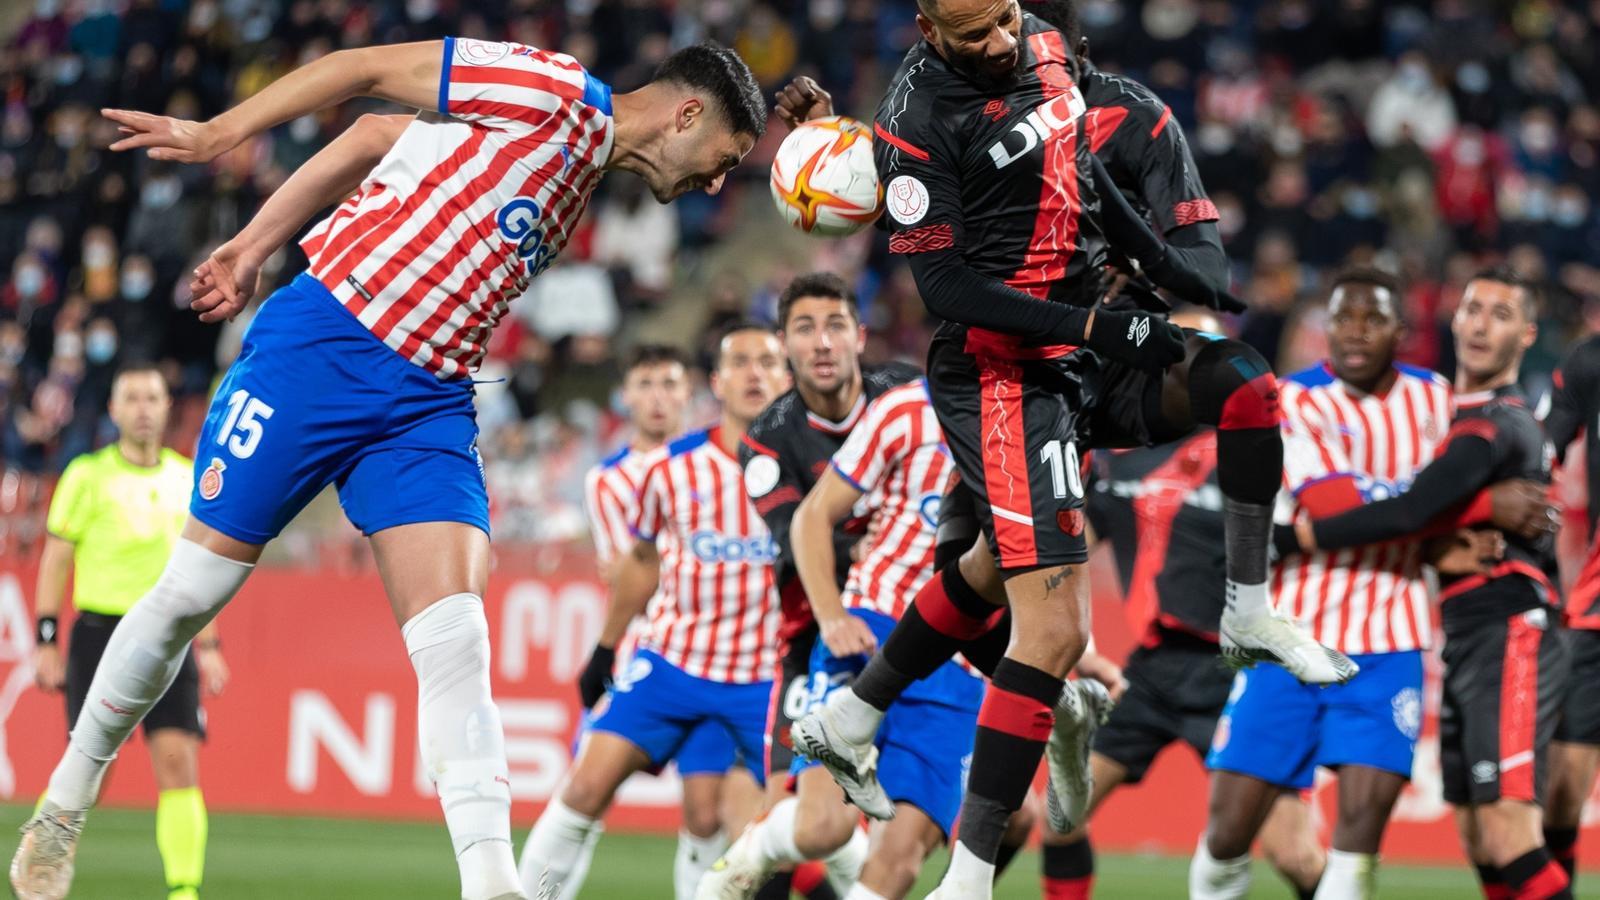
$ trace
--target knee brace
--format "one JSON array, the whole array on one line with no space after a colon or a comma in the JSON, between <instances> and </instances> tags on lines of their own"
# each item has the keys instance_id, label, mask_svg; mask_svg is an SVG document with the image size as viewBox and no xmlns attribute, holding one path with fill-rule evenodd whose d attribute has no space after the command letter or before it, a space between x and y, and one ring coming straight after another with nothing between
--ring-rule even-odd
<instances>
[{"instance_id":1,"label":"knee brace","mask_svg":"<svg viewBox=\"0 0 1600 900\"><path fill-rule=\"evenodd\" d=\"M936 541L934 562L936 570L941 570L947 565L953 563L975 543L981 533L975 509L975 498L971 489L958 482L942 497L936 535Z\"/></svg>"},{"instance_id":2,"label":"knee brace","mask_svg":"<svg viewBox=\"0 0 1600 900\"><path fill-rule=\"evenodd\" d=\"M1188 372L1191 407L1195 420L1218 429L1218 482L1223 495L1256 505L1272 503L1282 478L1282 439L1279 431L1280 413L1278 383L1262 355L1242 342L1226 339L1212 342L1198 352Z\"/></svg>"}]
</instances>

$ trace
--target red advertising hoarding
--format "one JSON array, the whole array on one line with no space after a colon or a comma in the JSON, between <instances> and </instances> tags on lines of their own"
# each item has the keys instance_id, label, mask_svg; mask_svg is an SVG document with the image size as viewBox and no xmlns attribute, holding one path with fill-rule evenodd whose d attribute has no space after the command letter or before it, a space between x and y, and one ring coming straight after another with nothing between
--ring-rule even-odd
<instances>
[{"instance_id":1,"label":"red advertising hoarding","mask_svg":"<svg viewBox=\"0 0 1600 900\"><path fill-rule=\"evenodd\" d=\"M221 623L232 682L223 696L206 701L211 737L202 757L202 780L213 810L434 819L439 814L416 751L413 675L376 575L262 568L223 615ZM559 570L586 574L579 578L496 575L486 597L492 638L494 687L505 725L518 832L527 827L563 777L579 712L573 681L602 623L603 593L585 556L564 557ZM31 665L33 569L0 566L0 796L28 800L36 796L66 741L63 703L33 687ZM1187 749L1175 746L1158 762L1142 786L1121 792L1093 822L1098 847L1188 854L1204 824L1206 783L1198 763ZM1413 784L1402 798L1384 848L1386 859L1453 862L1461 860L1448 809L1440 798L1436 735L1437 671L1431 669L1424 732ZM673 831L678 827L676 783L670 774L657 778L639 775L625 787L608 822L613 828ZM129 747L104 800L115 805L150 805L156 795L141 747ZM1130 644L1129 631L1113 594L1114 573L1097 569L1096 634L1102 648L1120 655ZM1319 782L1318 802L1331 815L1332 790Z\"/></svg>"}]
</instances>

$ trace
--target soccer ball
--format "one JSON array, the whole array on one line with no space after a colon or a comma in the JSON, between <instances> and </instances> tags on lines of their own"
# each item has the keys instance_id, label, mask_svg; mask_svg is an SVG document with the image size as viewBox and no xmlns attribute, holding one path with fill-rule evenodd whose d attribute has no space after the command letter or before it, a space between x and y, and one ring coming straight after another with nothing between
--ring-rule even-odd
<instances>
[{"instance_id":1,"label":"soccer ball","mask_svg":"<svg viewBox=\"0 0 1600 900\"><path fill-rule=\"evenodd\" d=\"M781 215L795 228L814 235L841 236L854 233L877 218L883 210L883 192L875 170L870 127L857 120L842 116L831 116L806 121L795 128L782 142L771 165L770 182L772 197Z\"/></svg>"}]
</instances>

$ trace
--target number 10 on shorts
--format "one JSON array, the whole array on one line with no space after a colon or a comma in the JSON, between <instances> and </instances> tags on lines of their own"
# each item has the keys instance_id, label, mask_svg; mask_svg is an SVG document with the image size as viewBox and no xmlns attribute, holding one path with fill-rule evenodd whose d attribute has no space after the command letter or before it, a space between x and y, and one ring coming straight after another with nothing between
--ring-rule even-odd
<instances>
[{"instance_id":1,"label":"number 10 on shorts","mask_svg":"<svg viewBox=\"0 0 1600 900\"><path fill-rule=\"evenodd\" d=\"M1084 495L1080 470L1079 455L1075 444L1058 439L1045 443L1041 451L1041 461L1050 466L1054 496L1059 499L1066 499L1070 488L1071 495L1081 499Z\"/></svg>"},{"instance_id":2,"label":"number 10 on shorts","mask_svg":"<svg viewBox=\"0 0 1600 900\"><path fill-rule=\"evenodd\" d=\"M228 399L229 413L216 438L216 445L225 446L237 459L249 458L256 450L264 433L264 422L272 417L274 409L242 389L234 392Z\"/></svg>"}]
</instances>

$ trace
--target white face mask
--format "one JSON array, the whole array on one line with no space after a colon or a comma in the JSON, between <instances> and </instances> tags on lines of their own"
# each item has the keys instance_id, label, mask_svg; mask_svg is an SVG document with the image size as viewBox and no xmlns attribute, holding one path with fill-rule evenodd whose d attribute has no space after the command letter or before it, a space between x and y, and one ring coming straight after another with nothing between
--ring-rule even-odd
<instances>
[{"instance_id":1,"label":"white face mask","mask_svg":"<svg viewBox=\"0 0 1600 900\"><path fill-rule=\"evenodd\" d=\"M101 365L107 363L115 356L118 345L117 335L114 331L103 329L95 329L89 333L85 341L84 353L87 360L90 364Z\"/></svg>"},{"instance_id":2,"label":"white face mask","mask_svg":"<svg viewBox=\"0 0 1600 900\"><path fill-rule=\"evenodd\" d=\"M95 269L103 268L109 265L114 261L115 255L114 250L105 243L97 242L86 247L83 254L83 263L86 268Z\"/></svg>"},{"instance_id":3,"label":"white face mask","mask_svg":"<svg viewBox=\"0 0 1600 900\"><path fill-rule=\"evenodd\" d=\"M1565 196L1555 202L1551 215L1552 221L1563 228L1574 228L1582 225L1588 219L1588 210L1587 203L1582 198Z\"/></svg>"},{"instance_id":4,"label":"white face mask","mask_svg":"<svg viewBox=\"0 0 1600 900\"><path fill-rule=\"evenodd\" d=\"M120 281L121 293L128 300L137 302L147 298L153 287L153 277L147 272L135 270L123 274Z\"/></svg>"},{"instance_id":5,"label":"white face mask","mask_svg":"<svg viewBox=\"0 0 1600 900\"><path fill-rule=\"evenodd\" d=\"M289 128L290 136L296 143L310 143L317 136L318 126L315 118L309 115L299 117L292 121Z\"/></svg>"}]
</instances>

